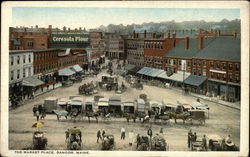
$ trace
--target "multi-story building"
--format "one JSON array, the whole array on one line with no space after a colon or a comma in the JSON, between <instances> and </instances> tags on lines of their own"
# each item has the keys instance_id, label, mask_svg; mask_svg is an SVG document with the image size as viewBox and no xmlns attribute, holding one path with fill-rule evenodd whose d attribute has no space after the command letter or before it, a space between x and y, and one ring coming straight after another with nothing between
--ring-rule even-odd
<instances>
[{"instance_id":1,"label":"multi-story building","mask_svg":"<svg viewBox=\"0 0 250 157\"><path fill-rule=\"evenodd\" d=\"M47 32L35 29L24 28L20 30L12 27L10 27L10 32L9 49L12 50L18 50L37 49L47 49L49 46L48 39L49 41L49 35Z\"/></svg>"},{"instance_id":2,"label":"multi-story building","mask_svg":"<svg viewBox=\"0 0 250 157\"><path fill-rule=\"evenodd\" d=\"M202 33L197 35L197 39L190 39L187 37L174 47L173 49L166 53L164 58L165 66L166 71L170 73L176 73L180 71L188 73L191 73L190 77L183 81L197 89L195 91L203 90L204 93L208 92L217 95L222 95L228 98L234 98L239 101L240 97L240 40L235 33L231 34L221 34L220 31L216 31L216 33ZM196 83L200 81L200 85Z\"/></svg>"},{"instance_id":3,"label":"multi-story building","mask_svg":"<svg viewBox=\"0 0 250 157\"><path fill-rule=\"evenodd\" d=\"M104 48L105 42L103 38L102 32L95 31L91 31L90 34L90 45L91 51L89 51L90 55L90 59L89 62L91 66L94 65L95 65L99 62L100 58L104 56Z\"/></svg>"},{"instance_id":4,"label":"multi-story building","mask_svg":"<svg viewBox=\"0 0 250 157\"><path fill-rule=\"evenodd\" d=\"M20 82L23 79L30 76L33 76L33 51L27 50L10 50L9 55L9 84L12 84Z\"/></svg>"},{"instance_id":5,"label":"multi-story building","mask_svg":"<svg viewBox=\"0 0 250 157\"><path fill-rule=\"evenodd\" d=\"M128 64L130 64L135 65L139 67L143 67L144 65L144 38L139 38L139 34L134 32L133 33L133 38L131 38L127 39L127 60Z\"/></svg>"},{"instance_id":6,"label":"multi-story building","mask_svg":"<svg viewBox=\"0 0 250 157\"><path fill-rule=\"evenodd\" d=\"M123 59L125 59L126 55L126 40L128 36L126 35L122 35L115 33L106 33L104 37L105 43L105 55L110 58Z\"/></svg>"}]
</instances>

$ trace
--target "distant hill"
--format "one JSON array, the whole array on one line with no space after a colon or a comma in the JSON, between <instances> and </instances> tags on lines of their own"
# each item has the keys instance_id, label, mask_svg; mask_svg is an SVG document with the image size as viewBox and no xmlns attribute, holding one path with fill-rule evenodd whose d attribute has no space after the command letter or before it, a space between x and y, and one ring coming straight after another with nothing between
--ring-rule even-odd
<instances>
[{"instance_id":1,"label":"distant hill","mask_svg":"<svg viewBox=\"0 0 250 157\"><path fill-rule=\"evenodd\" d=\"M138 32L143 32L145 29L149 32L165 32L169 30L171 31L180 30L188 30L192 29L194 30L205 29L203 30L219 29L223 31L221 32L227 33L231 33L235 31L240 34L240 19L236 19L230 21L226 19L222 19L221 21L217 22L207 22L203 20L197 21L191 21L175 22L174 20L170 21L156 23L154 22L149 22L147 23L126 25L120 24L119 25L109 24L108 26L104 26L102 25L98 28L97 29L107 32L113 32L128 33L132 33L133 31L134 30Z\"/></svg>"}]
</instances>

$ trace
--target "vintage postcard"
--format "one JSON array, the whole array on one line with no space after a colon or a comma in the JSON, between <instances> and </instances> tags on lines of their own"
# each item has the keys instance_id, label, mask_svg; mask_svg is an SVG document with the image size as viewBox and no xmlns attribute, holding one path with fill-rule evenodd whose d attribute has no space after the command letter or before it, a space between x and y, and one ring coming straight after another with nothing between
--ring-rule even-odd
<instances>
[{"instance_id":1,"label":"vintage postcard","mask_svg":"<svg viewBox=\"0 0 250 157\"><path fill-rule=\"evenodd\" d=\"M38 2L6 2L2 2L1 49L1 156L7 157L18 156L127 156L248 156L249 138L249 17L249 3L243 1L217 2L207 1L197 2L175 1L108 1L82 2L76 1L68 2L64 1Z\"/></svg>"}]
</instances>

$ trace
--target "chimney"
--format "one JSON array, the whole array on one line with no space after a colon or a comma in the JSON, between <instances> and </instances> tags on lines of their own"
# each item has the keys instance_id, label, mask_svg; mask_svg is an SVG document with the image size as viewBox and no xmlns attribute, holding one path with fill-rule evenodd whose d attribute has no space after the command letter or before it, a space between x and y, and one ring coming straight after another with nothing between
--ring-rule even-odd
<instances>
[{"instance_id":1,"label":"chimney","mask_svg":"<svg viewBox=\"0 0 250 157\"><path fill-rule=\"evenodd\" d=\"M170 39L170 32L167 32L167 38Z\"/></svg>"},{"instance_id":2,"label":"chimney","mask_svg":"<svg viewBox=\"0 0 250 157\"><path fill-rule=\"evenodd\" d=\"M164 39L164 33L161 34L162 39Z\"/></svg>"},{"instance_id":3,"label":"chimney","mask_svg":"<svg viewBox=\"0 0 250 157\"><path fill-rule=\"evenodd\" d=\"M139 38L139 33L136 33L136 38Z\"/></svg>"},{"instance_id":4,"label":"chimney","mask_svg":"<svg viewBox=\"0 0 250 157\"><path fill-rule=\"evenodd\" d=\"M187 50L189 47L189 37L185 37L185 42L184 40L185 44L184 42L184 48Z\"/></svg>"},{"instance_id":5,"label":"chimney","mask_svg":"<svg viewBox=\"0 0 250 157\"><path fill-rule=\"evenodd\" d=\"M204 37L200 36L198 38L198 48L201 49L203 48L203 38Z\"/></svg>"},{"instance_id":6,"label":"chimney","mask_svg":"<svg viewBox=\"0 0 250 157\"><path fill-rule=\"evenodd\" d=\"M237 38L237 33L235 31L233 34L234 38Z\"/></svg>"},{"instance_id":7,"label":"chimney","mask_svg":"<svg viewBox=\"0 0 250 157\"><path fill-rule=\"evenodd\" d=\"M173 47L177 46L176 45L176 39L174 37L173 42Z\"/></svg>"},{"instance_id":8,"label":"chimney","mask_svg":"<svg viewBox=\"0 0 250 157\"><path fill-rule=\"evenodd\" d=\"M147 35L147 31L145 30L144 30L144 37L145 39Z\"/></svg>"},{"instance_id":9,"label":"chimney","mask_svg":"<svg viewBox=\"0 0 250 157\"><path fill-rule=\"evenodd\" d=\"M36 25L35 27L37 30L38 26L38 25Z\"/></svg>"},{"instance_id":10,"label":"chimney","mask_svg":"<svg viewBox=\"0 0 250 157\"><path fill-rule=\"evenodd\" d=\"M153 33L153 39L157 38L156 37L156 33Z\"/></svg>"},{"instance_id":11,"label":"chimney","mask_svg":"<svg viewBox=\"0 0 250 157\"><path fill-rule=\"evenodd\" d=\"M221 30L218 30L218 36L222 35L221 34Z\"/></svg>"},{"instance_id":12,"label":"chimney","mask_svg":"<svg viewBox=\"0 0 250 157\"><path fill-rule=\"evenodd\" d=\"M63 29L64 33L66 31L66 27L64 25Z\"/></svg>"},{"instance_id":13,"label":"chimney","mask_svg":"<svg viewBox=\"0 0 250 157\"><path fill-rule=\"evenodd\" d=\"M213 34L213 29L211 29L211 34Z\"/></svg>"},{"instance_id":14,"label":"chimney","mask_svg":"<svg viewBox=\"0 0 250 157\"><path fill-rule=\"evenodd\" d=\"M136 34L134 30L133 33L133 38L136 38Z\"/></svg>"},{"instance_id":15,"label":"chimney","mask_svg":"<svg viewBox=\"0 0 250 157\"><path fill-rule=\"evenodd\" d=\"M172 35L172 38L175 39L176 38L176 34L175 31Z\"/></svg>"}]
</instances>

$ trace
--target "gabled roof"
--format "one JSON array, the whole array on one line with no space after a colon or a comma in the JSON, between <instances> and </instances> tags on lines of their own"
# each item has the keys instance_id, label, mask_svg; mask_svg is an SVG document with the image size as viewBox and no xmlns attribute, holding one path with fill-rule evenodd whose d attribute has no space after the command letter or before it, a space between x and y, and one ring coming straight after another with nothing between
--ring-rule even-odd
<instances>
[{"instance_id":1,"label":"gabled roof","mask_svg":"<svg viewBox=\"0 0 250 157\"><path fill-rule=\"evenodd\" d=\"M198 39L192 38L190 38L189 41L189 48L187 49L186 50L184 46L185 40L181 40L176 46L167 53L166 52L165 56L170 57L178 57L191 58L197 54L199 50L198 45ZM213 38L204 38L203 41L203 46L204 48L213 40L215 39Z\"/></svg>"},{"instance_id":2,"label":"gabled roof","mask_svg":"<svg viewBox=\"0 0 250 157\"><path fill-rule=\"evenodd\" d=\"M235 60L239 61L240 60L240 56L241 48L240 40L241 39L228 36L223 36L215 38L210 44L209 44L203 49L198 52L194 57L195 58L203 58L216 59L231 60Z\"/></svg>"}]
</instances>

